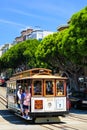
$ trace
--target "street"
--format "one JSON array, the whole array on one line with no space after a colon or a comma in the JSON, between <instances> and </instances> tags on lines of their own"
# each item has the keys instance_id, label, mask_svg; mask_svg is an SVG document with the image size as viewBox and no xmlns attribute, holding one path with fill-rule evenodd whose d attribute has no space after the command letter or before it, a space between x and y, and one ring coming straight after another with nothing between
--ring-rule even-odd
<instances>
[{"instance_id":1,"label":"street","mask_svg":"<svg viewBox=\"0 0 87 130\"><path fill-rule=\"evenodd\" d=\"M22 119L16 115L12 112L8 110L5 106L0 103L0 130L15 130L19 129L24 130L35 130L33 129L38 130L87 130L87 110L79 110L71 109L68 115L65 116L67 117L60 117L60 122L58 123L42 123L44 124L37 123L33 123L29 121L27 121L23 119ZM5 92L6 88L0 87L0 94L2 94L5 98L6 90Z\"/></svg>"},{"instance_id":2,"label":"street","mask_svg":"<svg viewBox=\"0 0 87 130\"><path fill-rule=\"evenodd\" d=\"M12 113L7 110L5 109L7 108L2 107L2 105L0 105L1 106L0 108L0 130L15 130L19 129L24 130L35 130L33 129L40 130L55 130L53 129L58 130L87 130L87 111L85 110L71 110L70 114L65 117L60 117L60 121L61 119L60 123L48 123L38 124L34 123L34 124L28 121L26 121L17 116L13 113Z\"/></svg>"}]
</instances>

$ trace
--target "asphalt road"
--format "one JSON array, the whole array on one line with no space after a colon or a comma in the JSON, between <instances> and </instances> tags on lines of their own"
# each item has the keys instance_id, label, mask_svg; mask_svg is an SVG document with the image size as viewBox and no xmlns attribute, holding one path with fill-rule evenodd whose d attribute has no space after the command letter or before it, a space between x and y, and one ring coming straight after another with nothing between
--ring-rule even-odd
<instances>
[{"instance_id":1,"label":"asphalt road","mask_svg":"<svg viewBox=\"0 0 87 130\"><path fill-rule=\"evenodd\" d=\"M86 111L78 110L80 111L76 110L72 110L72 112L70 112L70 115L65 116L67 117L60 117L61 120L60 123L50 123L36 124L36 123L34 124L28 121L26 121L17 116L13 113L9 111L4 108L1 108L0 111L0 130L19 130L17 129L22 130L35 130L33 129L38 130L87 130L87 111L85 110Z\"/></svg>"},{"instance_id":2,"label":"asphalt road","mask_svg":"<svg viewBox=\"0 0 87 130\"><path fill-rule=\"evenodd\" d=\"M60 117L60 121L61 119L60 123L46 123L40 124L32 123L23 119L22 119L14 114L15 113L11 112L5 108L6 107L1 104L0 105L0 130L35 130L33 129L38 130L87 130L87 110L78 110L72 109L70 110L70 114L65 117ZM6 88L4 87L0 87L0 94L3 94L1 95L6 96L6 90L5 92Z\"/></svg>"}]
</instances>

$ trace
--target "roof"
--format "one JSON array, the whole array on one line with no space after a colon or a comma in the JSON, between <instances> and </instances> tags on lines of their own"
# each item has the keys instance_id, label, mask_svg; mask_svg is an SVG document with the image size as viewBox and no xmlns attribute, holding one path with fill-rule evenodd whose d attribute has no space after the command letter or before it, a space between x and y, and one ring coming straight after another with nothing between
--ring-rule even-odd
<instances>
[{"instance_id":1,"label":"roof","mask_svg":"<svg viewBox=\"0 0 87 130\"><path fill-rule=\"evenodd\" d=\"M13 75L14 76L10 78L10 82L11 81L15 80L13 81L17 80L30 79L55 79L66 80L67 78L66 77L62 77L57 75L52 75L51 71L52 72L50 69L40 68L35 68L33 69L32 69L22 72L17 73ZM32 73L31 74L31 72L32 72Z\"/></svg>"},{"instance_id":2,"label":"roof","mask_svg":"<svg viewBox=\"0 0 87 130\"><path fill-rule=\"evenodd\" d=\"M28 79L52 79L50 80L54 79L58 80L56 79L61 80L66 80L67 78L68 77L64 77L53 75L39 75L35 74L37 75L30 76L19 78L15 78L14 80L19 80ZM13 79L11 77L11 80L13 80Z\"/></svg>"},{"instance_id":3,"label":"roof","mask_svg":"<svg viewBox=\"0 0 87 130\"><path fill-rule=\"evenodd\" d=\"M34 75L30 78L33 79L66 79L68 78L64 77L53 75Z\"/></svg>"}]
</instances>

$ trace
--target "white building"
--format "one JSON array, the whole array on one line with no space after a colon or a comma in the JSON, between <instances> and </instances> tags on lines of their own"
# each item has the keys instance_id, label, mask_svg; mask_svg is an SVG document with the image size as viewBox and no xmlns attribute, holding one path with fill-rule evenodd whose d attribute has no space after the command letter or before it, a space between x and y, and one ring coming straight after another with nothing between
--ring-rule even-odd
<instances>
[{"instance_id":1,"label":"white building","mask_svg":"<svg viewBox=\"0 0 87 130\"><path fill-rule=\"evenodd\" d=\"M53 34L53 32L49 31L39 30L35 30L33 31L28 35L26 36L26 40L29 39L34 39L41 40L45 37L50 34Z\"/></svg>"},{"instance_id":2,"label":"white building","mask_svg":"<svg viewBox=\"0 0 87 130\"><path fill-rule=\"evenodd\" d=\"M0 47L0 58L2 55L3 54L9 49L11 49L9 48L13 45L11 44L4 44L4 45Z\"/></svg>"}]
</instances>

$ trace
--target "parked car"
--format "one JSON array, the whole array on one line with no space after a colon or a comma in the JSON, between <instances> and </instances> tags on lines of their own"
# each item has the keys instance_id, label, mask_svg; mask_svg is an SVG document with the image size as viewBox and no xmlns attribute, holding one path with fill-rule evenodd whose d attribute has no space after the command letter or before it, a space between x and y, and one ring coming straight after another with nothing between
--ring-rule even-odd
<instances>
[{"instance_id":1,"label":"parked car","mask_svg":"<svg viewBox=\"0 0 87 130\"><path fill-rule=\"evenodd\" d=\"M87 108L87 93L78 91L76 91L72 93L72 96L71 94L69 98L71 102L71 107L73 107L77 109L78 108Z\"/></svg>"},{"instance_id":2,"label":"parked car","mask_svg":"<svg viewBox=\"0 0 87 130\"><path fill-rule=\"evenodd\" d=\"M5 84L5 79L4 79L0 77L0 86L6 85Z\"/></svg>"}]
</instances>

